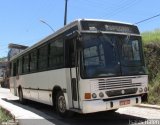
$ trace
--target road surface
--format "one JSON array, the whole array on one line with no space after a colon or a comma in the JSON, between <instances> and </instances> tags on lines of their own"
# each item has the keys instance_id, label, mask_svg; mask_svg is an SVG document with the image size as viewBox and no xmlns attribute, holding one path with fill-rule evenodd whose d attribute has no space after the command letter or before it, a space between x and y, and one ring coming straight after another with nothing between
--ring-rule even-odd
<instances>
[{"instance_id":1,"label":"road surface","mask_svg":"<svg viewBox=\"0 0 160 125\"><path fill-rule=\"evenodd\" d=\"M45 105L40 103L32 102L34 101L29 101L27 105L26 106L19 104L18 99L9 92L9 90L3 89L0 88L0 98L19 107L26 109L35 113L42 116L41 113L46 115L49 116L47 120L54 124L59 125L108 125L121 125L138 124L142 123L142 122L146 124L152 123L158 124L160 125L160 114L160 110L147 108L137 107L131 107L121 108L117 110L117 111L113 113L107 112L94 113L85 115L77 114L75 114L75 116L71 118L62 118L57 115L53 110L52 106ZM159 118L159 121L156 120L158 120Z\"/></svg>"}]
</instances>

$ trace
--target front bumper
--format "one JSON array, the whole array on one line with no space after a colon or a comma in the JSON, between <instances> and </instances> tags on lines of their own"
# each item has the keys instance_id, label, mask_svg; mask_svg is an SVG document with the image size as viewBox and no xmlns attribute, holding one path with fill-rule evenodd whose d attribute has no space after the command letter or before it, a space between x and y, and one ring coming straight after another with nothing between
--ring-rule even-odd
<instances>
[{"instance_id":1,"label":"front bumper","mask_svg":"<svg viewBox=\"0 0 160 125\"><path fill-rule=\"evenodd\" d=\"M83 104L82 113L90 113L104 111L116 109L129 106L137 105L141 103L141 96L137 96L137 97L124 98L124 99L111 100L107 101L99 100L83 101ZM122 100L130 100L130 104L122 105L120 105L120 101L124 101Z\"/></svg>"}]
</instances>

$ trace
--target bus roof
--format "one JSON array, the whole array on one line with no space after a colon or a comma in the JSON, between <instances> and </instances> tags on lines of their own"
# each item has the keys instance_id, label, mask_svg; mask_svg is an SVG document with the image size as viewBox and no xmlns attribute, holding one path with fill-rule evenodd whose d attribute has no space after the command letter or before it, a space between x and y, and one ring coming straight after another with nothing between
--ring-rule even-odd
<instances>
[{"instance_id":1,"label":"bus roof","mask_svg":"<svg viewBox=\"0 0 160 125\"><path fill-rule=\"evenodd\" d=\"M111 20L97 19L77 19L80 21L84 21L82 20L87 21L92 21L105 22L116 23L129 25L133 25L133 24L125 22L117 21Z\"/></svg>"},{"instance_id":2,"label":"bus roof","mask_svg":"<svg viewBox=\"0 0 160 125\"><path fill-rule=\"evenodd\" d=\"M55 32L41 40L39 42L35 44L30 47L29 47L20 53L12 57L10 61L11 61L20 56L24 54L32 49L33 49L41 45L52 38L56 37L57 36L71 28L75 26L78 26L79 22L82 21L93 21L111 23L123 24L127 25L136 26L130 23L128 23L117 21L109 20L95 19L78 19L74 21L61 28Z\"/></svg>"}]
</instances>

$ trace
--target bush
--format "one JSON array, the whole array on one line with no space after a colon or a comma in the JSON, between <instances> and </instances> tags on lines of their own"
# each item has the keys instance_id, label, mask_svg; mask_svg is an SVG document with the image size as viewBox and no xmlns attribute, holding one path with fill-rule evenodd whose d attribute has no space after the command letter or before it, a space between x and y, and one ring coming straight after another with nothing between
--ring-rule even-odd
<instances>
[{"instance_id":1,"label":"bush","mask_svg":"<svg viewBox=\"0 0 160 125\"><path fill-rule=\"evenodd\" d=\"M156 78L151 82L153 83L149 85L149 92L148 95L149 93L148 99L148 103L153 104L160 104L160 73L159 73Z\"/></svg>"},{"instance_id":2,"label":"bush","mask_svg":"<svg viewBox=\"0 0 160 125\"><path fill-rule=\"evenodd\" d=\"M160 64L159 66L160 62L160 42L155 42L153 43L145 44L144 46L144 50L145 60L149 73L149 81L155 80L154 79L160 71Z\"/></svg>"},{"instance_id":3,"label":"bush","mask_svg":"<svg viewBox=\"0 0 160 125\"><path fill-rule=\"evenodd\" d=\"M160 29L155 29L154 31L144 32L142 34L142 39L145 44L156 42L160 42Z\"/></svg>"},{"instance_id":4,"label":"bush","mask_svg":"<svg viewBox=\"0 0 160 125\"><path fill-rule=\"evenodd\" d=\"M148 69L149 83L148 103L153 104L160 104L160 29L156 29L156 30L150 32L146 32L142 33L142 39L144 43L144 53L146 65Z\"/></svg>"},{"instance_id":5,"label":"bush","mask_svg":"<svg viewBox=\"0 0 160 125\"><path fill-rule=\"evenodd\" d=\"M12 118L5 110L0 107L0 125L2 121L3 122L6 122L12 119Z\"/></svg>"}]
</instances>

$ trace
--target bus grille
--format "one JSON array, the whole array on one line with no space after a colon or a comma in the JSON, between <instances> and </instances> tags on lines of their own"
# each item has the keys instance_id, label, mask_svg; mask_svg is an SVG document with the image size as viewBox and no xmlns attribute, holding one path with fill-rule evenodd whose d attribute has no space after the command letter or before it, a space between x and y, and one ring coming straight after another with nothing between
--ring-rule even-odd
<instances>
[{"instance_id":1,"label":"bus grille","mask_svg":"<svg viewBox=\"0 0 160 125\"><path fill-rule=\"evenodd\" d=\"M131 82L131 78L111 78L113 79L110 78L108 79L99 79L99 82L98 80L99 85L97 86L99 86L99 90L114 89L128 88L129 86L129 88L132 87L136 87L141 86L141 83L133 83Z\"/></svg>"},{"instance_id":2,"label":"bus grille","mask_svg":"<svg viewBox=\"0 0 160 125\"><path fill-rule=\"evenodd\" d=\"M123 95L134 94L137 92L138 88L130 88L126 89L116 90L106 91L107 96L110 97Z\"/></svg>"}]
</instances>

